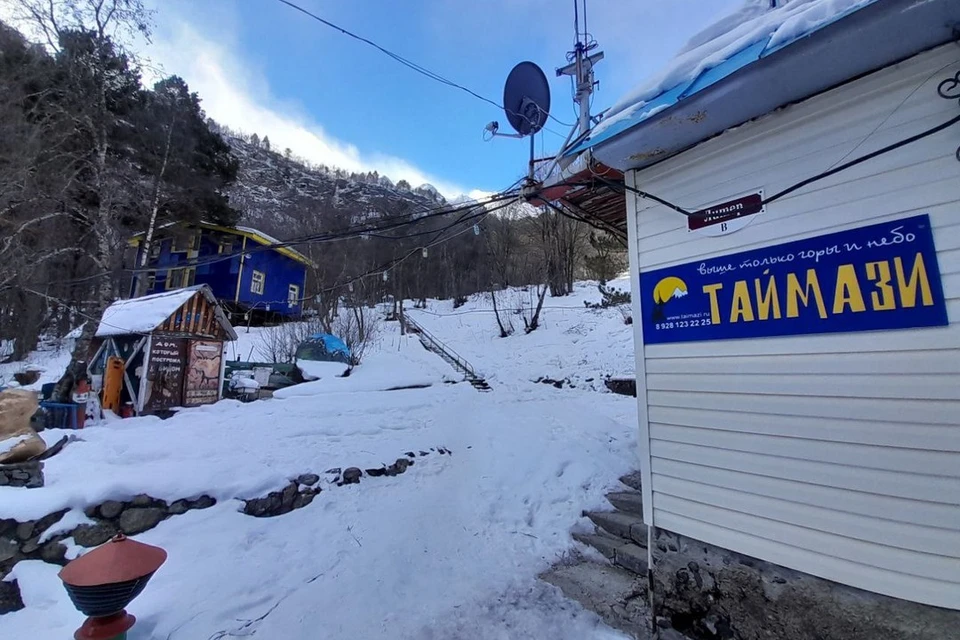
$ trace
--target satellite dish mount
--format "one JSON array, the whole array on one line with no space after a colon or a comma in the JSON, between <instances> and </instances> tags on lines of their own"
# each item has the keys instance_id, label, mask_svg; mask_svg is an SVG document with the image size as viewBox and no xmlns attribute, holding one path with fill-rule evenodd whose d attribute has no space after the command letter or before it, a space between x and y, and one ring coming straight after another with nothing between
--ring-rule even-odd
<instances>
[{"instance_id":1,"label":"satellite dish mount","mask_svg":"<svg viewBox=\"0 0 960 640\"><path fill-rule=\"evenodd\" d=\"M549 85L545 74L537 65L529 61L525 61L516 65L509 74L504 87L503 108L508 121L516 134L499 133L499 122L493 121L484 128L489 140L495 137L530 138L530 174L532 179L534 155L534 135L543 128L549 116L550 102L550 94Z\"/></svg>"}]
</instances>

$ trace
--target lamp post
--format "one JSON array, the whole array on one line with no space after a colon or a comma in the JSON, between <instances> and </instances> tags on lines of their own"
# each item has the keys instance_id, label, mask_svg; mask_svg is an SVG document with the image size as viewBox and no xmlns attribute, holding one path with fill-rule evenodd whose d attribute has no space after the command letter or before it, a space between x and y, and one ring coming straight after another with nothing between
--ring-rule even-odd
<instances>
[{"instance_id":1,"label":"lamp post","mask_svg":"<svg viewBox=\"0 0 960 640\"><path fill-rule=\"evenodd\" d=\"M74 635L74 640L126 640L128 630L134 626L136 618L125 611L125 607L141 593L154 573L166 561L167 553L163 549L131 540L120 534L91 552L72 561L61 570L59 575L72 602L77 609L88 617Z\"/></svg>"}]
</instances>

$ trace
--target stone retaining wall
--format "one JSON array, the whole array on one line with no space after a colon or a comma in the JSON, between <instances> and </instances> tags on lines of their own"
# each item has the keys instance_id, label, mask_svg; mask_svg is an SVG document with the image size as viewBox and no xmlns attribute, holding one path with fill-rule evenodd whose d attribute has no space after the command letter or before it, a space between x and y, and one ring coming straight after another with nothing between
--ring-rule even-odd
<instances>
[{"instance_id":1,"label":"stone retaining wall","mask_svg":"<svg viewBox=\"0 0 960 640\"><path fill-rule=\"evenodd\" d=\"M671 626L697 640L952 640L960 637L960 612L929 606L859 590L658 529L654 546L654 586L657 611L661 624Z\"/></svg>"},{"instance_id":2,"label":"stone retaining wall","mask_svg":"<svg viewBox=\"0 0 960 640\"><path fill-rule=\"evenodd\" d=\"M35 488L42 487L44 483L43 468L43 463L38 461L0 465L0 486L6 486Z\"/></svg>"}]
</instances>

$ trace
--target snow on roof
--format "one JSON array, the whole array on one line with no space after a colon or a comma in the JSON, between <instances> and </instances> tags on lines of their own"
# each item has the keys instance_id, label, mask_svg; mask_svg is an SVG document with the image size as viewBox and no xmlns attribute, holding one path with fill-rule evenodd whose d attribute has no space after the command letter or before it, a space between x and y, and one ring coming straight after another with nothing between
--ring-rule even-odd
<instances>
[{"instance_id":1,"label":"snow on roof","mask_svg":"<svg viewBox=\"0 0 960 640\"><path fill-rule=\"evenodd\" d=\"M194 286L132 299L117 301L105 310L96 333L96 337L103 337L134 334L151 332L206 285L196 285Z\"/></svg>"},{"instance_id":2,"label":"snow on roof","mask_svg":"<svg viewBox=\"0 0 960 640\"><path fill-rule=\"evenodd\" d=\"M619 122L621 131L626 119L635 124L673 106L682 99L722 79L735 71L820 29L878 0L778 0L775 7L771 7L771 0L745 0L740 8L694 36L660 73L643 81L619 100L606 112L605 117L590 133L591 144L596 144L600 134ZM725 68L711 73L723 64ZM616 133L612 131L605 138Z\"/></svg>"}]
</instances>

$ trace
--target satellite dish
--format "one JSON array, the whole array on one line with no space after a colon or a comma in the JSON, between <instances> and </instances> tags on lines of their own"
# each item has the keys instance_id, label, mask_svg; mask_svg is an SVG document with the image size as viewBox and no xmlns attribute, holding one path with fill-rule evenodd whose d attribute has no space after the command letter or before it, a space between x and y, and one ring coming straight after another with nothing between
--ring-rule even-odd
<instances>
[{"instance_id":1,"label":"satellite dish","mask_svg":"<svg viewBox=\"0 0 960 640\"><path fill-rule=\"evenodd\" d=\"M550 93L547 79L543 71L535 64L527 60L516 65L509 74L505 85L503 103L506 116L511 126L522 136L536 134L545 124L549 115L550 101Z\"/></svg>"}]
</instances>

